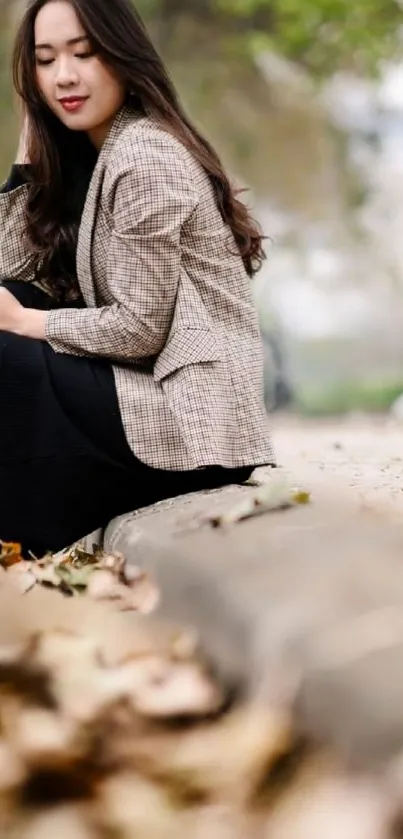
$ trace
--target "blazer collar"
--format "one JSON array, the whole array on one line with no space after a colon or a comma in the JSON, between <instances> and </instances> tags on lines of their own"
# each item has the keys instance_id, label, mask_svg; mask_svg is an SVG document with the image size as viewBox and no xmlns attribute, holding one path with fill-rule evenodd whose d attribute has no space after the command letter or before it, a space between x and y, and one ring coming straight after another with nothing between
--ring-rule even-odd
<instances>
[{"instance_id":1,"label":"blazer collar","mask_svg":"<svg viewBox=\"0 0 403 839\"><path fill-rule=\"evenodd\" d=\"M126 105L123 105L116 115L108 131L107 135L99 153L98 158L97 166L100 165L102 169L102 162L107 159L114 145L124 130L132 123L138 119L146 115Z\"/></svg>"}]
</instances>

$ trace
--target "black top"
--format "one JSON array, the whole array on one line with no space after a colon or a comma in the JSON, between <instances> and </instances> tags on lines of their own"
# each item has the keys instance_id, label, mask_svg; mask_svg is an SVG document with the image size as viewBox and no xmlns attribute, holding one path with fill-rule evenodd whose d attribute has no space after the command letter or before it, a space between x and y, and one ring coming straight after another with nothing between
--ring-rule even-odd
<instances>
[{"instance_id":1,"label":"black top","mask_svg":"<svg viewBox=\"0 0 403 839\"><path fill-rule=\"evenodd\" d=\"M0 193L6 193L12 191L17 188L24 185L28 182L28 176L30 168L28 165L14 164L12 167L7 180L0 189Z\"/></svg>"}]
</instances>

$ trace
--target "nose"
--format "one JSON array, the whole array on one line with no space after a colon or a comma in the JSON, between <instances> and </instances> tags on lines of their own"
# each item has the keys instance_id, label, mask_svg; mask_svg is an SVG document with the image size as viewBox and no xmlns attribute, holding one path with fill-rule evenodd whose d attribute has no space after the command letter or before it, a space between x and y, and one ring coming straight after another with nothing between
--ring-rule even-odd
<instances>
[{"instance_id":1,"label":"nose","mask_svg":"<svg viewBox=\"0 0 403 839\"><path fill-rule=\"evenodd\" d=\"M60 57L56 66L56 85L64 88L73 86L78 83L78 75L73 63L69 57Z\"/></svg>"}]
</instances>

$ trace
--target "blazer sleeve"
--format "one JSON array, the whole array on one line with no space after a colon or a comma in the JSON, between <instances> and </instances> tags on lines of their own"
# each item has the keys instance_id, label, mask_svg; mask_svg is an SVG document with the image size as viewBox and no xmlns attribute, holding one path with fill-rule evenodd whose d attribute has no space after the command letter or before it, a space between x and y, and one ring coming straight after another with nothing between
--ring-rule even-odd
<instances>
[{"instance_id":1,"label":"blazer sleeve","mask_svg":"<svg viewBox=\"0 0 403 839\"><path fill-rule=\"evenodd\" d=\"M98 308L55 310L46 314L46 338L55 351L78 355L104 356L114 360L133 361L158 354L166 342L174 310L181 268L181 229L197 206L198 197L179 145L169 135L156 137L152 135L132 139L125 159L115 165L119 171L116 177L106 175L106 183L110 181L106 211L111 213L113 230L108 255L107 284L114 301L111 305ZM115 168L111 162L110 173Z\"/></svg>"},{"instance_id":2,"label":"blazer sleeve","mask_svg":"<svg viewBox=\"0 0 403 839\"><path fill-rule=\"evenodd\" d=\"M28 190L25 167L14 165L7 180L0 188L0 277L30 282L35 280L35 259L25 241L25 212Z\"/></svg>"}]
</instances>

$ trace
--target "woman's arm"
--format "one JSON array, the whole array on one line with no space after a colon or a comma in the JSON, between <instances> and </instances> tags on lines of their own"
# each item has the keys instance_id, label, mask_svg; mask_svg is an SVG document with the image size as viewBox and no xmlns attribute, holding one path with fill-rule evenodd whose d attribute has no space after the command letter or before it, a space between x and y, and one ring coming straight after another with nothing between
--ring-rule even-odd
<instances>
[{"instance_id":1,"label":"woman's arm","mask_svg":"<svg viewBox=\"0 0 403 839\"><path fill-rule=\"evenodd\" d=\"M124 156L110 163L110 208L113 218L113 231L108 254L107 283L115 302L111 305L98 308L78 309L60 309L44 313L25 309L18 326L19 333L31 337L46 338L55 351L78 355L92 355L127 361L157 354L165 344L173 315L181 267L181 228L197 206L198 197L177 143L170 136L159 133L158 138L134 136Z\"/></svg>"},{"instance_id":2,"label":"woman's arm","mask_svg":"<svg viewBox=\"0 0 403 839\"><path fill-rule=\"evenodd\" d=\"M27 176L29 169L29 164L27 148L28 127L25 120L21 134L16 159L7 180L0 188L0 277L30 282L35 279L34 269L35 261L24 240L25 228L25 211L28 191Z\"/></svg>"},{"instance_id":3,"label":"woman's arm","mask_svg":"<svg viewBox=\"0 0 403 839\"><path fill-rule=\"evenodd\" d=\"M25 240L25 213L28 190L28 186L24 184L16 186L15 182L16 174L14 170L0 193L0 277L30 282L35 279L35 259Z\"/></svg>"}]
</instances>

